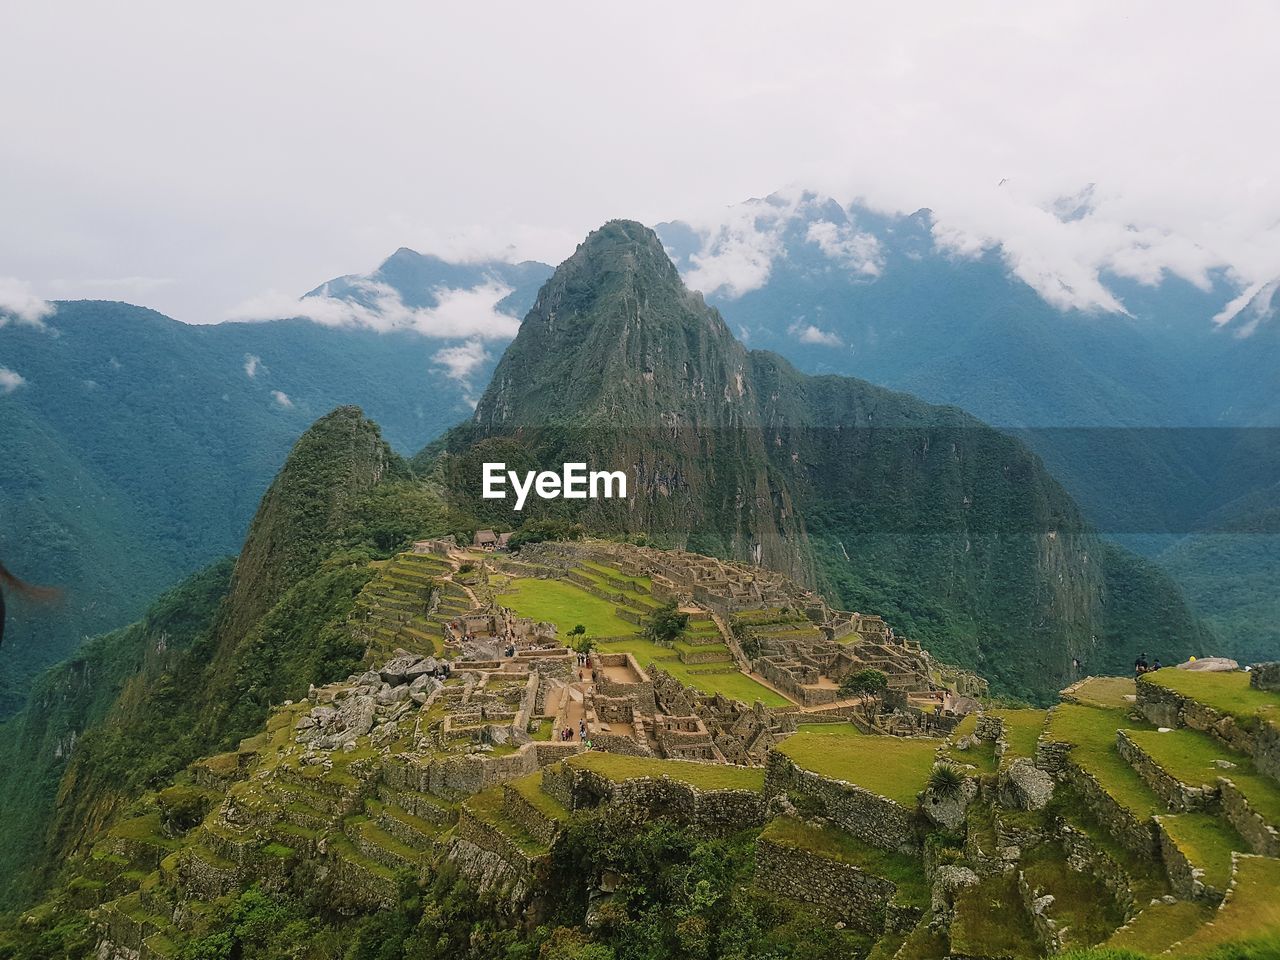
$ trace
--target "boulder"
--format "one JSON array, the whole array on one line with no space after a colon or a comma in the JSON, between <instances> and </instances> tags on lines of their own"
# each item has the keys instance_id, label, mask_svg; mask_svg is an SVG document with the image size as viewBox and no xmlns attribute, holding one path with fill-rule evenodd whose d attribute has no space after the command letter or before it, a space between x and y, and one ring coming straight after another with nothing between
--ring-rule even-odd
<instances>
[{"instance_id":1,"label":"boulder","mask_svg":"<svg viewBox=\"0 0 1280 960\"><path fill-rule=\"evenodd\" d=\"M998 794L1000 802L1007 807L1023 810L1042 810L1053 796L1054 780L1049 774L1035 766L1029 758L1018 758L1011 763L1001 772L998 785Z\"/></svg>"},{"instance_id":2,"label":"boulder","mask_svg":"<svg viewBox=\"0 0 1280 960\"><path fill-rule=\"evenodd\" d=\"M950 864L939 867L935 873L931 894L931 909L936 914L943 913L951 908L957 895L966 888L980 883L979 878L973 870L959 865Z\"/></svg>"},{"instance_id":3,"label":"boulder","mask_svg":"<svg viewBox=\"0 0 1280 960\"><path fill-rule=\"evenodd\" d=\"M389 721L378 726L373 729L370 735L371 742L376 746L380 746L389 743L395 739L398 731L398 727L397 723L393 721Z\"/></svg>"},{"instance_id":4,"label":"boulder","mask_svg":"<svg viewBox=\"0 0 1280 960\"><path fill-rule=\"evenodd\" d=\"M393 705L410 698L410 687L406 684L396 686L387 686L380 690L374 698L377 704L382 705Z\"/></svg>"},{"instance_id":5,"label":"boulder","mask_svg":"<svg viewBox=\"0 0 1280 960\"><path fill-rule=\"evenodd\" d=\"M510 743L512 737L510 728L494 724L489 724L485 729L485 737L488 742L496 746L502 746Z\"/></svg>"},{"instance_id":6,"label":"boulder","mask_svg":"<svg viewBox=\"0 0 1280 960\"><path fill-rule=\"evenodd\" d=\"M353 696L344 700L327 733L335 746L341 746L353 742L360 737L369 733L373 726L377 705L375 698L368 696Z\"/></svg>"},{"instance_id":7,"label":"boulder","mask_svg":"<svg viewBox=\"0 0 1280 960\"><path fill-rule=\"evenodd\" d=\"M405 679L411 683L420 678L435 672L439 667L434 657L427 657L418 660L405 670Z\"/></svg>"},{"instance_id":8,"label":"boulder","mask_svg":"<svg viewBox=\"0 0 1280 960\"><path fill-rule=\"evenodd\" d=\"M927 817L935 824L949 830L957 829L965 823L968 806L978 795L978 784L973 778L965 777L956 791L952 793L940 794L930 788L925 790L922 807Z\"/></svg>"},{"instance_id":9,"label":"boulder","mask_svg":"<svg viewBox=\"0 0 1280 960\"><path fill-rule=\"evenodd\" d=\"M407 682L409 678L408 672L415 667L422 658L414 655L396 657L389 661L379 670L378 674L382 681L394 686Z\"/></svg>"}]
</instances>

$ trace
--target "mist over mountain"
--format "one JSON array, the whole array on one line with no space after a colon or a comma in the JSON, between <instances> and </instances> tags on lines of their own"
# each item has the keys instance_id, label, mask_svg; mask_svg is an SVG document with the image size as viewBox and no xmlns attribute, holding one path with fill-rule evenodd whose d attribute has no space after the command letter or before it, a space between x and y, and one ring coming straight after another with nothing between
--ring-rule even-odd
<instances>
[{"instance_id":1,"label":"mist over mountain","mask_svg":"<svg viewBox=\"0 0 1280 960\"><path fill-rule=\"evenodd\" d=\"M84 637L125 623L177 578L236 548L258 497L295 436L315 417L341 403L360 403L400 452L412 452L470 413L502 351L552 269L542 263L455 262L401 248L370 273L332 278L302 297L259 306L249 314L293 319L193 327L127 304L99 301L61 302L42 327L11 323L0 329L0 414L13 456L3 459L0 504L11 521L0 535L4 559L30 578L68 585L66 605L52 615L14 603L0 713L21 702L30 671L67 655ZM1208 590L1187 532L1212 532L1224 510L1269 510L1275 432L1254 431L1279 422L1280 324L1275 323L1275 283L1242 292L1217 273L1205 289L1174 275L1152 285L1112 274L1101 281L1128 313L1064 309L1019 277L1001 249L956 251L939 235L928 212L892 217L811 194L772 197L731 209L719 226L663 223L656 230L687 283L721 311L727 328L752 348L773 349L809 373L842 373L964 409L986 421L1019 431L1100 530L1129 535L1127 543L1153 556L1170 550L1171 566L1230 643L1237 629L1235 591ZM1254 548L1224 564L1235 582L1270 582ZM1250 614L1248 655L1264 655L1280 638ZM1219 537L1210 551L1220 572L1231 545Z\"/></svg>"},{"instance_id":2,"label":"mist over mountain","mask_svg":"<svg viewBox=\"0 0 1280 960\"><path fill-rule=\"evenodd\" d=\"M11 324L0 330L4 363L24 376L24 384L0 396L0 421L6 441L0 464L0 558L27 580L63 585L66 599L53 609L11 602L0 685L0 717L23 703L32 673L73 653L84 638L131 622L164 588L219 557L237 551L258 501L297 436L315 419L342 403L359 403L382 423L389 442L402 451L413 451L471 412L472 370L454 371L438 355L460 343L402 330L380 331L353 325L324 325L300 319L193 326L126 303L80 301L60 303L43 328Z\"/></svg>"},{"instance_id":3,"label":"mist over mountain","mask_svg":"<svg viewBox=\"0 0 1280 960\"><path fill-rule=\"evenodd\" d=\"M1219 270L1193 281L1167 272L1137 278L1103 270L1096 290L1067 288L1056 275L1043 275L999 246L959 247L925 209L907 216L888 215L809 193L788 193L740 204L709 225L670 222L655 228L689 284L702 290L749 346L778 350L806 371L854 375L936 402L956 405L995 425L1012 429L1041 456L1099 529L1154 557L1171 550L1170 564L1232 643L1243 628L1242 657L1280 655L1280 631L1257 632L1258 617L1237 613L1240 591L1206 591L1188 558L1200 555L1186 537L1216 532L1224 510L1237 514L1249 504L1273 518L1275 469L1280 468L1280 353L1274 283L1243 291ZM1280 589L1273 568L1257 566L1258 546L1241 543L1238 557L1220 537L1210 550L1234 577ZM1080 204L1064 204L1054 215L1069 219L1088 215L1087 192Z\"/></svg>"},{"instance_id":4,"label":"mist over mountain","mask_svg":"<svg viewBox=\"0 0 1280 960\"><path fill-rule=\"evenodd\" d=\"M684 285L653 231L632 221L613 221L590 235L544 286L470 421L445 437L444 467L454 502L492 521L520 522L508 505L480 502L480 463L504 460L525 468L585 459L591 469L625 469L636 485L627 501L594 501L574 510L557 501L545 513L571 516L596 531L646 534L656 542L762 564L791 574L854 608L884 610L904 629L953 661L980 670L1009 692L1045 696L1066 682L1074 656L1096 669L1118 669L1146 644L1186 654L1202 642L1199 626L1169 580L1141 560L1100 542L1064 490L1021 443L954 408L932 406L859 380L802 374L778 355L743 349L717 311Z\"/></svg>"}]
</instances>

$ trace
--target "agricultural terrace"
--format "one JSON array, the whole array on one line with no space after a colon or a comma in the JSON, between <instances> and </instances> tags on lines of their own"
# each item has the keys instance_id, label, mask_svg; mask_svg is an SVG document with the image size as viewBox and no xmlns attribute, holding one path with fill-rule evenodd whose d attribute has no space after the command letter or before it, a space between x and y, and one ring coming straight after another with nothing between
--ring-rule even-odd
<instances>
[{"instance_id":1,"label":"agricultural terrace","mask_svg":"<svg viewBox=\"0 0 1280 960\"><path fill-rule=\"evenodd\" d=\"M845 781L909 807L915 807L917 794L924 789L941 741L927 738L898 738L877 736L857 737L842 737L806 731L789 736L776 749L804 769L825 777Z\"/></svg>"},{"instance_id":2,"label":"agricultural terrace","mask_svg":"<svg viewBox=\"0 0 1280 960\"><path fill-rule=\"evenodd\" d=\"M657 778L664 777L683 782L702 790L736 789L761 792L764 785L764 769L717 763L705 763L589 751L566 759L564 763L573 768L589 770L614 782L650 777Z\"/></svg>"},{"instance_id":3,"label":"agricultural terrace","mask_svg":"<svg viewBox=\"0 0 1280 960\"><path fill-rule=\"evenodd\" d=\"M521 616L555 623L562 638L577 624L583 625L598 650L608 653L631 653L643 667L654 663L683 683L707 694L721 694L749 705L758 700L771 707L788 706L790 700L758 682L738 669L726 647L722 647L724 662L685 664L679 654L689 646L680 641L671 646L660 645L644 637L642 627L619 616L617 610L619 605L595 595L571 581L530 578L517 578L508 582L496 600ZM652 598L640 593L624 594L627 609L646 619L658 606ZM648 580L609 571L609 577L648 587ZM710 636L716 633L715 626L698 626L689 636ZM602 568L586 570L585 565L577 571L603 578ZM617 590L617 583L608 583L608 589ZM714 649L704 645L698 649Z\"/></svg>"},{"instance_id":4,"label":"agricultural terrace","mask_svg":"<svg viewBox=\"0 0 1280 960\"><path fill-rule=\"evenodd\" d=\"M1247 727L1259 719L1280 721L1280 694L1250 687L1250 674L1242 671L1232 672L1204 672L1173 669L1163 669L1146 675L1140 681L1162 687L1233 717Z\"/></svg>"}]
</instances>

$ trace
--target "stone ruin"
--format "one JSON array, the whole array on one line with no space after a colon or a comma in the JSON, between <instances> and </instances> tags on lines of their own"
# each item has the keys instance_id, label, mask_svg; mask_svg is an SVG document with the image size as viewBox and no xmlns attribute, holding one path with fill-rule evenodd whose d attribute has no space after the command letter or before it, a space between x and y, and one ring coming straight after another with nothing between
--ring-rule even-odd
<instances>
[{"instance_id":1,"label":"stone ruin","mask_svg":"<svg viewBox=\"0 0 1280 960\"><path fill-rule=\"evenodd\" d=\"M779 573L678 550L665 551L625 544L592 541L584 543L546 543L523 548L521 560L552 575L572 576L574 566L588 560L616 568L627 575L649 577L654 598L709 610L732 625L733 636L726 638L740 661L775 689L805 708L838 704L840 680L863 669L875 669L887 674L890 690L888 704L901 714L894 722L895 728L910 726L917 732L950 729L944 718L954 722L971 702L947 695L975 698L987 695L987 682L969 671L935 661L919 643L900 636L879 616L836 610L822 598Z\"/></svg>"}]
</instances>

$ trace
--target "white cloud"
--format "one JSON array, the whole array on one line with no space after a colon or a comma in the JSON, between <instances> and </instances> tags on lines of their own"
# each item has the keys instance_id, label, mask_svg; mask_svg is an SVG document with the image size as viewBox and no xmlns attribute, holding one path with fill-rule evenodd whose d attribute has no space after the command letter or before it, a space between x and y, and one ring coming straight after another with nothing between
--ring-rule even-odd
<instances>
[{"instance_id":1,"label":"white cloud","mask_svg":"<svg viewBox=\"0 0 1280 960\"><path fill-rule=\"evenodd\" d=\"M433 362L444 369L446 375L452 379L464 382L468 380L483 363L489 359L490 354L479 339L472 339L462 344L441 349L433 355Z\"/></svg>"},{"instance_id":2,"label":"white cloud","mask_svg":"<svg viewBox=\"0 0 1280 960\"><path fill-rule=\"evenodd\" d=\"M246 354L244 362L244 371L247 377L251 379L255 378L261 363L260 357L252 354Z\"/></svg>"},{"instance_id":3,"label":"white cloud","mask_svg":"<svg viewBox=\"0 0 1280 960\"><path fill-rule=\"evenodd\" d=\"M824 220L810 223L806 233L806 241L817 245L824 254L852 271L874 277L879 275L883 265L879 240L872 234L859 231L850 223L838 224Z\"/></svg>"},{"instance_id":4,"label":"white cloud","mask_svg":"<svg viewBox=\"0 0 1280 960\"><path fill-rule=\"evenodd\" d=\"M865 277L878 277L883 265L880 244L875 236L858 228L828 197L789 187L762 200L749 200L691 224L702 240L700 249L691 255L683 277L688 285L707 294L734 299L766 285L779 258L786 256L787 231L803 227L803 241L814 245L840 268Z\"/></svg>"},{"instance_id":5,"label":"white cloud","mask_svg":"<svg viewBox=\"0 0 1280 960\"><path fill-rule=\"evenodd\" d=\"M322 325L338 327L364 327L378 332L411 331L427 337L450 338L511 339L519 328L519 319L497 309L497 304L512 292L511 288L494 279L470 288L437 288L432 291L438 303L434 307L414 308L406 306L396 290L387 285L371 281L358 281L355 287L373 301L370 305L324 295L296 298L273 293L248 302L233 310L229 319L254 321L296 317L304 317Z\"/></svg>"},{"instance_id":6,"label":"white cloud","mask_svg":"<svg viewBox=\"0 0 1280 960\"><path fill-rule=\"evenodd\" d=\"M27 383L24 377L9 368L0 366L0 393L7 394L13 393L16 390Z\"/></svg>"},{"instance_id":7,"label":"white cloud","mask_svg":"<svg viewBox=\"0 0 1280 960\"><path fill-rule=\"evenodd\" d=\"M285 16L254 19L251 6L233 4L215 22L182 5L69 3L18 5L0 35L0 86L14 90L45 69L53 51L94 80L88 88L57 77L6 104L10 138L0 162L0 263L47 293L56 277L177 277L147 293L149 303L182 320L214 321L257 290L308 290L323 277L347 274L405 244L460 259L484 257L562 259L587 232L611 217L686 221L794 180L836 197L864 197L878 210L934 209L942 231L1000 244L1012 269L1062 304L1117 308L1093 282L1098 268L1147 279L1165 270L1199 279L1206 264L1225 266L1242 287L1280 275L1280 127L1269 121L1280 84L1280 6L1261 0L1238 0L1225 17L1218 5L1186 2L1079 0L1066 4L797 4L783 16L765 0L656 1L641 18L630 5L576 3L512 5L496 30L484 5L375 4L363 12L355 45L350 20L284 0ZM700 264L702 289L748 290L774 267L768 234L734 232ZM610 73L621 34L662 69ZM357 117L379 136L376 169L370 170L368 138L332 136L334 117ZM1090 182L1098 186L1077 205L1061 203ZM442 92L420 123L424 92ZM527 57L530 36L540 38L536 62ZM81 29L65 30L68 5ZM562 107L549 127L545 104Z\"/></svg>"},{"instance_id":8,"label":"white cloud","mask_svg":"<svg viewBox=\"0 0 1280 960\"><path fill-rule=\"evenodd\" d=\"M491 357L489 352L480 339L472 339L458 345L443 348L435 353L432 358L434 364L443 371L445 375L463 386L465 402L474 408L478 400L473 389L473 376Z\"/></svg>"},{"instance_id":9,"label":"white cloud","mask_svg":"<svg viewBox=\"0 0 1280 960\"><path fill-rule=\"evenodd\" d=\"M701 249L690 256L690 265L683 275L687 285L706 294L736 298L766 285L772 270L773 262L783 251L783 229L795 214L801 195L795 193L790 196L777 194L766 200L752 200L729 207L709 222L705 219L691 224L702 237Z\"/></svg>"},{"instance_id":10,"label":"white cloud","mask_svg":"<svg viewBox=\"0 0 1280 960\"><path fill-rule=\"evenodd\" d=\"M1256 283L1249 286L1212 319L1217 326L1224 326L1239 318L1244 322L1234 331L1236 336L1242 338L1251 336L1261 323L1271 318L1275 313L1277 296L1280 292L1280 278L1266 283Z\"/></svg>"},{"instance_id":11,"label":"white cloud","mask_svg":"<svg viewBox=\"0 0 1280 960\"><path fill-rule=\"evenodd\" d=\"M40 328L44 327L44 321L56 311L54 305L34 294L29 283L14 278L0 277L0 328L11 320Z\"/></svg>"},{"instance_id":12,"label":"white cloud","mask_svg":"<svg viewBox=\"0 0 1280 960\"><path fill-rule=\"evenodd\" d=\"M280 407L289 408L293 407L293 402L287 394L279 390L274 390L270 393L273 399Z\"/></svg>"},{"instance_id":13,"label":"white cloud","mask_svg":"<svg viewBox=\"0 0 1280 960\"><path fill-rule=\"evenodd\" d=\"M815 325L801 322L795 322L788 329L788 333L801 343L834 347L844 346L842 339L833 332L823 330Z\"/></svg>"}]
</instances>

